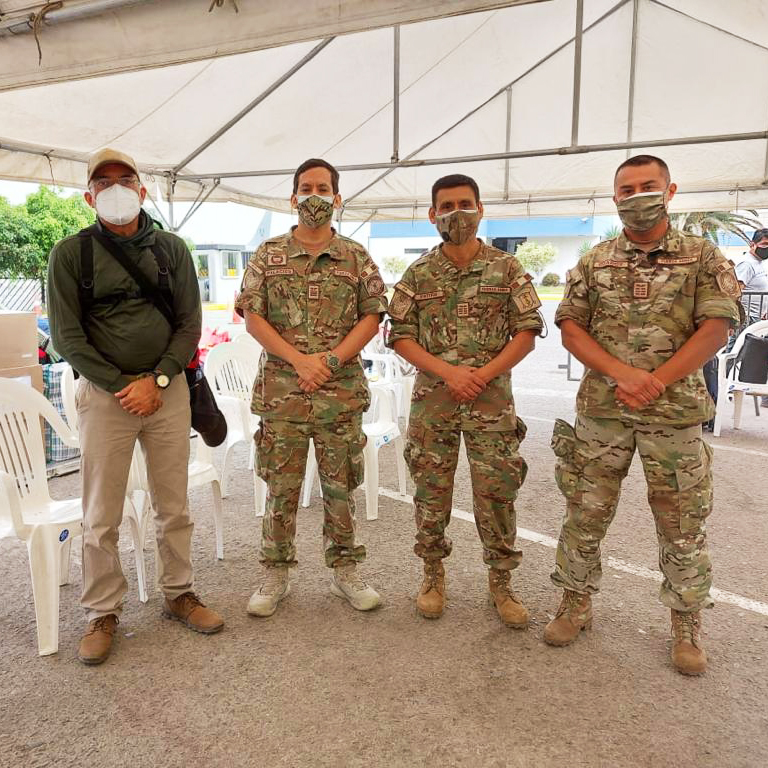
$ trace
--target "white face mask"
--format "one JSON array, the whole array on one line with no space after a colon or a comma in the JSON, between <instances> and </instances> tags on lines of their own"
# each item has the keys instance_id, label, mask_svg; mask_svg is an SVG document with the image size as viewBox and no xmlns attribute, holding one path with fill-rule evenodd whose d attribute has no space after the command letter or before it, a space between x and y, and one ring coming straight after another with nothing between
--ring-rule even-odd
<instances>
[{"instance_id":1,"label":"white face mask","mask_svg":"<svg viewBox=\"0 0 768 768\"><path fill-rule=\"evenodd\" d=\"M114 225L124 225L134 220L139 214L141 207L138 191L116 184L98 193L95 199L95 207L100 218Z\"/></svg>"}]
</instances>

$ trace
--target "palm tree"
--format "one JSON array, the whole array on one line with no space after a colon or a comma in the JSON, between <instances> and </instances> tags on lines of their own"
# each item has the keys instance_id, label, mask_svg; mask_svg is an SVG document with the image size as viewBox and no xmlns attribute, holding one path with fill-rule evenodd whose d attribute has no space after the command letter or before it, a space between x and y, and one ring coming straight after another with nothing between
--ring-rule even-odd
<instances>
[{"instance_id":1,"label":"palm tree","mask_svg":"<svg viewBox=\"0 0 768 768\"><path fill-rule=\"evenodd\" d=\"M704 237L717 245L719 232L728 232L736 235L746 242L750 242L750 236L746 234L745 229L758 229L762 227L755 210L748 210L749 216L726 211L712 211L671 214L670 221L673 228Z\"/></svg>"}]
</instances>

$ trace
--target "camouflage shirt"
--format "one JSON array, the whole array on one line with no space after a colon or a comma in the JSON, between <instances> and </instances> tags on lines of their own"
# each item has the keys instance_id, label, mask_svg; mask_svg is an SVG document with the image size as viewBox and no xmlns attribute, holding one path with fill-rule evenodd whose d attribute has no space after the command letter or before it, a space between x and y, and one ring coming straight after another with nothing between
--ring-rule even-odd
<instances>
[{"instance_id":1,"label":"camouflage shirt","mask_svg":"<svg viewBox=\"0 0 768 768\"><path fill-rule=\"evenodd\" d=\"M248 311L263 317L289 343L302 353L309 354L333 350L365 315L386 312L385 287L378 269L363 246L353 240L337 235L334 230L334 236L325 250L315 259L293 237L293 232L264 241L251 258L245 272L235 309L241 314ZM370 399L359 356L346 362L321 389L311 394L304 394L299 386L297 374L288 362L264 352L253 391L252 410L260 416L291 421L333 421L341 414L361 412L368 407Z\"/></svg>"},{"instance_id":2,"label":"camouflage shirt","mask_svg":"<svg viewBox=\"0 0 768 768\"><path fill-rule=\"evenodd\" d=\"M564 298L557 310L555 321L558 325L565 319L573 320L585 329L610 354L626 364L648 371L654 371L675 354L706 319L727 318L733 326L739 323L738 299L740 291L732 265L711 242L670 228L659 245L647 256L622 234L599 244L586 253L568 274ZM656 422L681 426L697 424L709 420L714 412L713 403L707 392L701 369L669 385L662 396L649 406L633 411L615 401L615 380L591 370L586 370L577 396L577 411L593 418L621 418L628 421Z\"/></svg>"},{"instance_id":3,"label":"camouflage shirt","mask_svg":"<svg viewBox=\"0 0 768 768\"><path fill-rule=\"evenodd\" d=\"M411 339L419 343L427 352L452 364L481 367L498 355L513 335L525 330L542 331L543 324L538 309L541 305L531 280L515 257L483 243L476 259L467 268L458 268L444 255L442 245L438 245L411 265L395 287L390 306L392 325L387 344L404 339ZM497 376L473 402L462 404L456 403L443 379L419 370L413 392L410 422L434 428L459 428L469 430L505 431L517 428L509 373Z\"/></svg>"}]
</instances>

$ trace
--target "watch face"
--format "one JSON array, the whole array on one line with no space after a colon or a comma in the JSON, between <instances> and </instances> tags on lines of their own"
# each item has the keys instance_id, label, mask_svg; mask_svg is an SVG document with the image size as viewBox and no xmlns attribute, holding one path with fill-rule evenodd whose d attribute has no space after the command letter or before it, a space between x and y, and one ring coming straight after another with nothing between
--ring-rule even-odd
<instances>
[{"instance_id":1,"label":"watch face","mask_svg":"<svg viewBox=\"0 0 768 768\"><path fill-rule=\"evenodd\" d=\"M158 374L156 377L156 383L159 388L163 389L168 387L170 383L170 379L167 375L163 374Z\"/></svg>"},{"instance_id":2,"label":"watch face","mask_svg":"<svg viewBox=\"0 0 768 768\"><path fill-rule=\"evenodd\" d=\"M337 356L333 355L329 355L326 360L327 364L330 369L334 371L340 367L340 362Z\"/></svg>"}]
</instances>

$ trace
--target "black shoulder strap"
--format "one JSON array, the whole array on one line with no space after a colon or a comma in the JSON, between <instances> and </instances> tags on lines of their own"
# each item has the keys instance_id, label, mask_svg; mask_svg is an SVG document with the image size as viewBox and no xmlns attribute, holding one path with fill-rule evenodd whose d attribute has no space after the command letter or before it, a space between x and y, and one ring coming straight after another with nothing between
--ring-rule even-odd
<instances>
[{"instance_id":1,"label":"black shoulder strap","mask_svg":"<svg viewBox=\"0 0 768 768\"><path fill-rule=\"evenodd\" d=\"M80 241L80 282L78 290L82 314L84 315L88 314L94 301L94 269L93 246L91 237L94 227L89 227L81 230L78 234Z\"/></svg>"},{"instance_id":2,"label":"black shoulder strap","mask_svg":"<svg viewBox=\"0 0 768 768\"><path fill-rule=\"evenodd\" d=\"M175 320L172 305L172 298L169 303L170 293L168 279L168 270L167 261L163 253L159 260L157 255L162 253L161 249L156 247L152 249L161 271L158 280L160 287L164 283L165 291L159 287L152 284L148 277L127 256L115 241L107 237L94 229L91 234L110 255L116 260L138 285L143 296L152 303L165 318L171 327L175 329ZM163 263L159 264L161 258Z\"/></svg>"}]
</instances>

